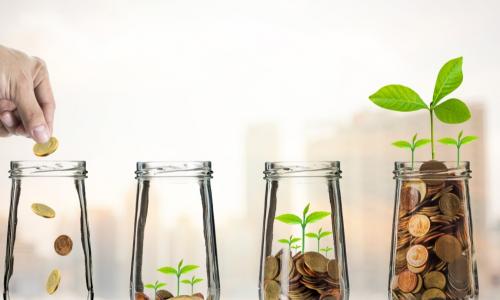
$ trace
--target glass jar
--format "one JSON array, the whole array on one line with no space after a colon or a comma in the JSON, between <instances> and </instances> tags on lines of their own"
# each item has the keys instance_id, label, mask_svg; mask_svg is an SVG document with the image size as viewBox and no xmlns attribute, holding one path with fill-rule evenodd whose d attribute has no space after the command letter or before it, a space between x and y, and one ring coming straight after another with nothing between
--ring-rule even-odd
<instances>
[{"instance_id":1,"label":"glass jar","mask_svg":"<svg viewBox=\"0 0 500 300\"><path fill-rule=\"evenodd\" d=\"M472 230L472 225L468 183L470 176L469 162L450 162L428 161L413 163L397 162L395 166L396 194L394 212L392 246L389 283L389 299L478 299L478 282Z\"/></svg>"},{"instance_id":2,"label":"glass jar","mask_svg":"<svg viewBox=\"0 0 500 300\"><path fill-rule=\"evenodd\" d=\"M259 295L260 300L295 299L349 299L349 288L340 193L339 180L341 172L339 162L269 162L265 165L266 193L260 268Z\"/></svg>"},{"instance_id":3,"label":"glass jar","mask_svg":"<svg viewBox=\"0 0 500 300\"><path fill-rule=\"evenodd\" d=\"M212 176L211 162L137 162L137 178L138 182L130 289L130 299L168 299L175 296L185 296L180 299L219 299L220 288L214 220L210 180Z\"/></svg>"},{"instance_id":4,"label":"glass jar","mask_svg":"<svg viewBox=\"0 0 500 300\"><path fill-rule=\"evenodd\" d=\"M36 161L16 161L11 163L10 177L12 181L11 198L7 237L3 298L16 300L31 299L93 299L92 264L84 180L87 176L86 165L84 161L62 161L58 162Z\"/></svg>"}]
</instances>

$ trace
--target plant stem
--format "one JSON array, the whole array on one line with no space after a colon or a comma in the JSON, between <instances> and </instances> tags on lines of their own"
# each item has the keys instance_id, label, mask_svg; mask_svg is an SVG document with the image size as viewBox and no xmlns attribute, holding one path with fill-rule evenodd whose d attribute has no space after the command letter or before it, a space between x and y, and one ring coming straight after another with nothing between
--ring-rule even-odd
<instances>
[{"instance_id":1,"label":"plant stem","mask_svg":"<svg viewBox=\"0 0 500 300\"><path fill-rule=\"evenodd\" d=\"M191 287L191 295L195 294L194 293L194 285L192 282Z\"/></svg>"},{"instance_id":2,"label":"plant stem","mask_svg":"<svg viewBox=\"0 0 500 300\"><path fill-rule=\"evenodd\" d=\"M412 164L411 165L413 170L414 166L414 155L415 149L412 148L411 150L412 154Z\"/></svg>"},{"instance_id":3,"label":"plant stem","mask_svg":"<svg viewBox=\"0 0 500 300\"><path fill-rule=\"evenodd\" d=\"M302 225L302 253L304 253L305 247L305 229L306 225L304 225L306 224Z\"/></svg>"},{"instance_id":4,"label":"plant stem","mask_svg":"<svg viewBox=\"0 0 500 300\"><path fill-rule=\"evenodd\" d=\"M180 276L181 275L177 276L177 296L179 296L180 292Z\"/></svg>"},{"instance_id":5,"label":"plant stem","mask_svg":"<svg viewBox=\"0 0 500 300\"><path fill-rule=\"evenodd\" d=\"M318 238L317 241L317 248L318 250L316 251L320 252L320 238Z\"/></svg>"},{"instance_id":6,"label":"plant stem","mask_svg":"<svg viewBox=\"0 0 500 300\"><path fill-rule=\"evenodd\" d=\"M435 158L435 153L434 136L434 112L432 107L431 105L430 112L430 118L431 142L431 155L433 161Z\"/></svg>"},{"instance_id":7,"label":"plant stem","mask_svg":"<svg viewBox=\"0 0 500 300\"><path fill-rule=\"evenodd\" d=\"M459 168L460 164L460 146L458 146L457 149L457 168Z\"/></svg>"}]
</instances>

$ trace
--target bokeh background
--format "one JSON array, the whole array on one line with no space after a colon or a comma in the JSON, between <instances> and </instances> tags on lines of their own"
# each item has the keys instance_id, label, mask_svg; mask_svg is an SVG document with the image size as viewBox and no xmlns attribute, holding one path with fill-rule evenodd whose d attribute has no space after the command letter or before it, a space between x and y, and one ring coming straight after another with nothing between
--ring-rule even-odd
<instances>
[{"instance_id":1,"label":"bokeh background","mask_svg":"<svg viewBox=\"0 0 500 300\"><path fill-rule=\"evenodd\" d=\"M455 135L461 130L480 136L480 140L464 149L463 158L473 161L472 204L480 281L481 299L497 299L500 288L500 207L497 172L500 168L500 106L499 1L432 0L412 1L255 0L251 1L151 0L146 1L76 0L16 1L0 0L0 43L43 58L48 64L58 105L55 134L61 141L60 149L51 159L75 159L88 161L89 176L87 188L93 250L96 293L99 299L127 299L132 240L135 190L135 162L141 160L211 160L215 171L213 184L222 286L222 299L257 299L258 268L264 195L263 167L266 160L341 160L343 172L342 189L351 285L351 299L386 299L394 186L392 177L393 161L408 159L408 154L389 145L392 140L410 137L415 132L428 136L427 113L397 114L374 107L367 97L385 83L399 83L411 86L426 99L431 98L436 75L442 64L450 58L464 56L464 83L453 95L466 100L472 107L473 119L465 125L437 127L438 136ZM5 246L10 191L9 161L33 159L31 142L23 138L0 139L0 243ZM438 159L454 159L453 149L438 145ZM429 149L417 151L419 159L429 159Z\"/></svg>"}]
</instances>

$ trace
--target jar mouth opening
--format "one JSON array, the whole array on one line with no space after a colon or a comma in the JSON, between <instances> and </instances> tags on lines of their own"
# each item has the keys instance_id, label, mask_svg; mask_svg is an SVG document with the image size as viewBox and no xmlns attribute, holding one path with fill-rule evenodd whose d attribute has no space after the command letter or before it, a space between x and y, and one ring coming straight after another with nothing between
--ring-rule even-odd
<instances>
[{"instance_id":1,"label":"jar mouth opening","mask_svg":"<svg viewBox=\"0 0 500 300\"><path fill-rule=\"evenodd\" d=\"M264 174L266 179L273 179L297 177L317 177L336 178L340 178L341 173L339 161L279 161L277 162L266 162Z\"/></svg>"},{"instance_id":2,"label":"jar mouth opening","mask_svg":"<svg viewBox=\"0 0 500 300\"><path fill-rule=\"evenodd\" d=\"M397 178L407 179L414 178L439 177L439 179L457 179L470 178L471 171L470 169L470 161L462 161L458 163L455 161L440 161L433 160L429 161L423 161L407 162L399 161L395 163L394 177ZM439 164L442 168L427 168L424 166L430 163Z\"/></svg>"},{"instance_id":3,"label":"jar mouth opening","mask_svg":"<svg viewBox=\"0 0 500 300\"><path fill-rule=\"evenodd\" d=\"M80 178L87 178L86 161L47 161L41 160L39 161L11 161L10 166L10 178L44 177L57 177Z\"/></svg>"},{"instance_id":4,"label":"jar mouth opening","mask_svg":"<svg viewBox=\"0 0 500 300\"><path fill-rule=\"evenodd\" d=\"M162 178L212 178L213 172L211 166L211 161L151 161L147 162L137 162L137 169L135 173L137 179Z\"/></svg>"}]
</instances>

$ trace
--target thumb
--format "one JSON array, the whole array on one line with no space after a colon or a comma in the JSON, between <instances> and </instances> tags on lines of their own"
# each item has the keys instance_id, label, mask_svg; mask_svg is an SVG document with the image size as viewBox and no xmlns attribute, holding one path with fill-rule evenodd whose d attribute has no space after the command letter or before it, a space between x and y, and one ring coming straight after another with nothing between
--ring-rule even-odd
<instances>
[{"instance_id":1,"label":"thumb","mask_svg":"<svg viewBox=\"0 0 500 300\"><path fill-rule=\"evenodd\" d=\"M19 115L25 128L27 133L38 143L46 143L50 138L49 130L42 110L38 102L37 102L32 84L21 85L21 88L16 93L15 100Z\"/></svg>"}]
</instances>

